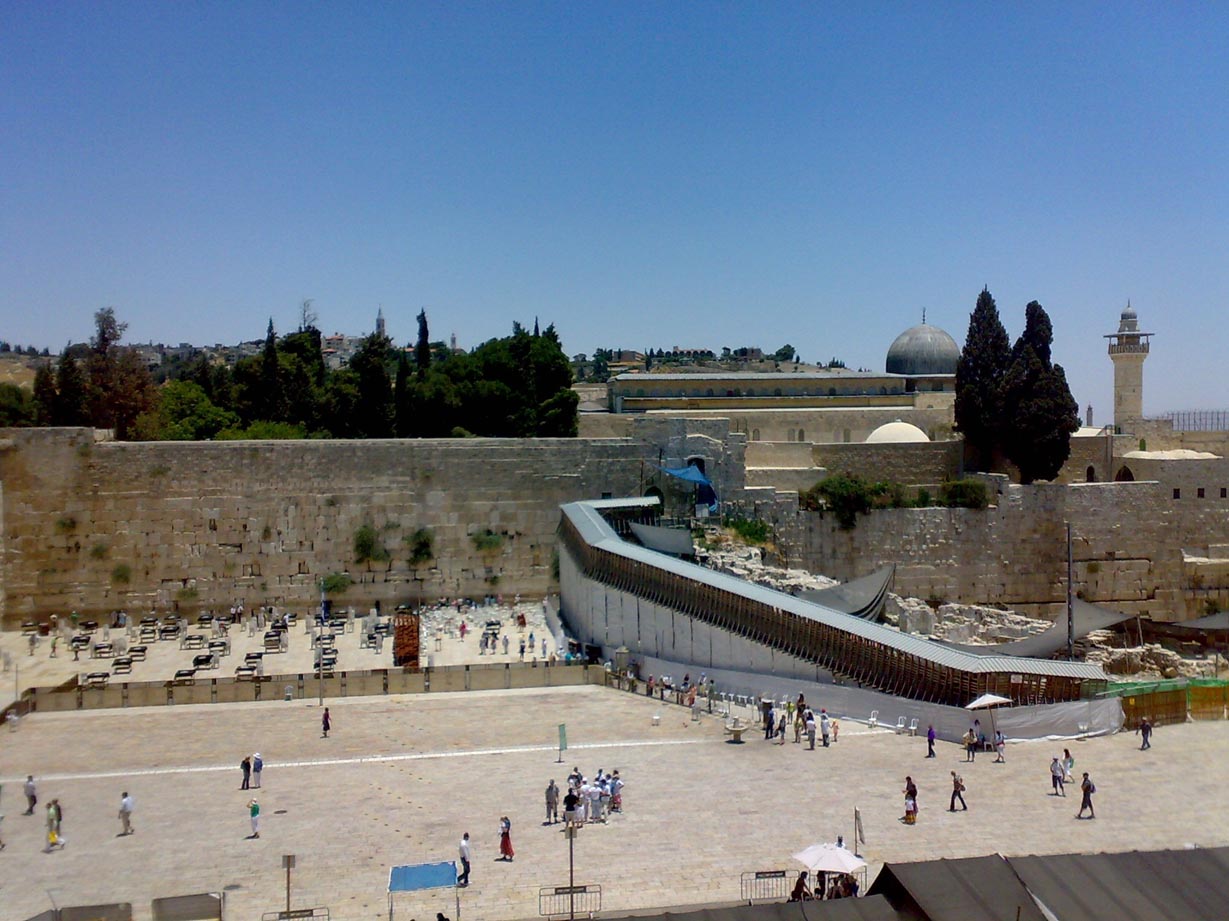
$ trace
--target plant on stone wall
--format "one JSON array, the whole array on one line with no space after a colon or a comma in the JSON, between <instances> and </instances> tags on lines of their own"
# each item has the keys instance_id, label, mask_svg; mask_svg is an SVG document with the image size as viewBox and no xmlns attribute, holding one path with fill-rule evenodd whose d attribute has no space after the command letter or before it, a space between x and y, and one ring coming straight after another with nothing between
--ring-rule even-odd
<instances>
[{"instance_id":1,"label":"plant on stone wall","mask_svg":"<svg viewBox=\"0 0 1229 921\"><path fill-rule=\"evenodd\" d=\"M1095 560L1088 562L1086 570L1088 575L1093 575L1098 574L1101 570L1100 562Z\"/></svg>"},{"instance_id":2,"label":"plant on stone wall","mask_svg":"<svg viewBox=\"0 0 1229 921\"><path fill-rule=\"evenodd\" d=\"M858 514L868 513L871 509L874 492L871 484L855 474L846 473L829 476L801 495L800 500L803 508L811 510L831 510L836 517L840 528L849 531L856 526Z\"/></svg>"},{"instance_id":3,"label":"plant on stone wall","mask_svg":"<svg viewBox=\"0 0 1229 921\"><path fill-rule=\"evenodd\" d=\"M131 568L128 564L120 563L114 566L111 572L111 581L117 585L127 585L131 580L132 572Z\"/></svg>"},{"instance_id":4,"label":"plant on stone wall","mask_svg":"<svg viewBox=\"0 0 1229 921\"><path fill-rule=\"evenodd\" d=\"M383 545L376 531L372 526L365 524L357 529L354 535L354 545L355 561L360 564L374 562L386 562L391 558L388 551Z\"/></svg>"},{"instance_id":5,"label":"plant on stone wall","mask_svg":"<svg viewBox=\"0 0 1229 921\"><path fill-rule=\"evenodd\" d=\"M345 592L353 583L351 577L346 573L331 573L323 578L321 585L322 589L326 595L333 595Z\"/></svg>"},{"instance_id":6,"label":"plant on stone wall","mask_svg":"<svg viewBox=\"0 0 1229 921\"><path fill-rule=\"evenodd\" d=\"M270 526L266 525L262 528L261 537L261 541L269 541L272 536L272 530Z\"/></svg>"},{"instance_id":7,"label":"plant on stone wall","mask_svg":"<svg viewBox=\"0 0 1229 921\"><path fill-rule=\"evenodd\" d=\"M733 516L726 519L725 525L735 532L744 542L752 544L763 544L769 541L772 535L772 526L767 522L757 519L750 519L739 516Z\"/></svg>"},{"instance_id":8,"label":"plant on stone wall","mask_svg":"<svg viewBox=\"0 0 1229 921\"><path fill-rule=\"evenodd\" d=\"M96 542L91 548L89 552L91 558L97 560L101 560L106 557L109 549L107 544L104 542Z\"/></svg>"},{"instance_id":9,"label":"plant on stone wall","mask_svg":"<svg viewBox=\"0 0 1229 921\"><path fill-rule=\"evenodd\" d=\"M983 481L972 478L944 482L940 488L940 499L944 506L951 508L985 509L989 505L986 485Z\"/></svg>"},{"instance_id":10,"label":"plant on stone wall","mask_svg":"<svg viewBox=\"0 0 1229 921\"><path fill-rule=\"evenodd\" d=\"M1220 609L1217 599L1213 598L1207 598L1204 602L1204 614L1209 616L1218 613Z\"/></svg>"},{"instance_id":11,"label":"plant on stone wall","mask_svg":"<svg viewBox=\"0 0 1229 921\"><path fill-rule=\"evenodd\" d=\"M187 586L178 590L176 594L176 598L179 602L188 603L196 601L198 597L198 590L192 586Z\"/></svg>"},{"instance_id":12,"label":"plant on stone wall","mask_svg":"<svg viewBox=\"0 0 1229 921\"><path fill-rule=\"evenodd\" d=\"M918 508L925 508L930 507L933 503L933 499L929 491L921 487L918 491L913 504Z\"/></svg>"},{"instance_id":13,"label":"plant on stone wall","mask_svg":"<svg viewBox=\"0 0 1229 921\"><path fill-rule=\"evenodd\" d=\"M72 533L77 528L77 521L71 516L66 516L58 519L55 524L57 532L64 534Z\"/></svg>"},{"instance_id":14,"label":"plant on stone wall","mask_svg":"<svg viewBox=\"0 0 1229 921\"><path fill-rule=\"evenodd\" d=\"M403 538L409 550L409 563L413 566L418 566L430 561L434 558L433 534L429 528L420 528Z\"/></svg>"},{"instance_id":15,"label":"plant on stone wall","mask_svg":"<svg viewBox=\"0 0 1229 921\"><path fill-rule=\"evenodd\" d=\"M925 600L926 604L933 610L937 611L939 607L940 607L946 603L946 599L934 592L931 592Z\"/></svg>"},{"instance_id":16,"label":"plant on stone wall","mask_svg":"<svg viewBox=\"0 0 1229 921\"><path fill-rule=\"evenodd\" d=\"M504 539L502 535L494 532L489 528L471 535L471 540L475 548L480 553L491 554L498 552L502 547Z\"/></svg>"}]
</instances>

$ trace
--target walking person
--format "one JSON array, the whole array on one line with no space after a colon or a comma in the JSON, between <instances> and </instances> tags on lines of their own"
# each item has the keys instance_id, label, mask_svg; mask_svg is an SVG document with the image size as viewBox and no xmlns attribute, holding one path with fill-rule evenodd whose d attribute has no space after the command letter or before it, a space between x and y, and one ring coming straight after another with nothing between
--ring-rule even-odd
<instances>
[{"instance_id":1,"label":"walking person","mask_svg":"<svg viewBox=\"0 0 1229 921\"><path fill-rule=\"evenodd\" d=\"M1075 764L1075 760L1068 749L1064 749L1064 754L1062 763L1064 771L1063 776L1064 782L1074 782L1073 771Z\"/></svg>"},{"instance_id":2,"label":"walking person","mask_svg":"<svg viewBox=\"0 0 1229 921\"><path fill-rule=\"evenodd\" d=\"M820 722L819 725L822 742L822 747L829 747L830 743L831 727L831 721L825 709L821 708Z\"/></svg>"},{"instance_id":3,"label":"walking person","mask_svg":"<svg viewBox=\"0 0 1229 921\"><path fill-rule=\"evenodd\" d=\"M33 776L29 774L22 788L27 800L27 808L23 815L29 816L33 815L35 807L37 804L37 786Z\"/></svg>"},{"instance_id":4,"label":"walking person","mask_svg":"<svg viewBox=\"0 0 1229 921\"><path fill-rule=\"evenodd\" d=\"M322 737L327 739L331 726L330 712L328 707L325 706L322 717Z\"/></svg>"},{"instance_id":5,"label":"walking person","mask_svg":"<svg viewBox=\"0 0 1229 921\"><path fill-rule=\"evenodd\" d=\"M1050 769L1052 784L1052 795L1065 797L1064 780L1064 768L1056 755L1051 762Z\"/></svg>"},{"instance_id":6,"label":"walking person","mask_svg":"<svg viewBox=\"0 0 1229 921\"><path fill-rule=\"evenodd\" d=\"M260 837L259 830L260 806L256 798L252 798L248 805L252 833L249 838L256 839Z\"/></svg>"},{"instance_id":7,"label":"walking person","mask_svg":"<svg viewBox=\"0 0 1229 921\"><path fill-rule=\"evenodd\" d=\"M778 724L776 732L779 745L784 745L786 740L787 718L787 713L782 712Z\"/></svg>"},{"instance_id":8,"label":"walking person","mask_svg":"<svg viewBox=\"0 0 1229 921\"><path fill-rule=\"evenodd\" d=\"M977 743L977 732L971 727L966 733L963 738L966 750L966 762L974 762L976 753Z\"/></svg>"},{"instance_id":9,"label":"walking person","mask_svg":"<svg viewBox=\"0 0 1229 921\"><path fill-rule=\"evenodd\" d=\"M500 842L499 840L500 859L508 862L512 862L515 856L510 836L510 830L511 826L510 819L506 816L502 816L500 822Z\"/></svg>"},{"instance_id":10,"label":"walking person","mask_svg":"<svg viewBox=\"0 0 1229 921\"><path fill-rule=\"evenodd\" d=\"M933 758L937 757L935 751L936 731L932 724L928 724L927 737L928 752L926 756L928 758Z\"/></svg>"},{"instance_id":11,"label":"walking person","mask_svg":"<svg viewBox=\"0 0 1229 921\"><path fill-rule=\"evenodd\" d=\"M261 776L263 768L263 762L260 753L254 753L251 757L251 772L252 788L259 789L261 786Z\"/></svg>"},{"instance_id":12,"label":"walking person","mask_svg":"<svg viewBox=\"0 0 1229 921\"><path fill-rule=\"evenodd\" d=\"M121 836L131 835L134 831L131 823L131 819L134 808L134 802L127 790L122 793L119 809L118 816L122 824Z\"/></svg>"},{"instance_id":13,"label":"walking person","mask_svg":"<svg viewBox=\"0 0 1229 921\"><path fill-rule=\"evenodd\" d=\"M1084 810L1088 809L1090 813L1089 818L1095 820L1095 810L1093 809L1092 796L1096 791L1095 785L1090 778L1088 772L1084 772L1082 776L1081 788L1082 794L1082 800L1080 809L1076 817L1078 819L1083 817Z\"/></svg>"},{"instance_id":14,"label":"walking person","mask_svg":"<svg viewBox=\"0 0 1229 921\"><path fill-rule=\"evenodd\" d=\"M1146 750L1151 748L1150 738L1153 731L1153 727L1147 717L1142 717L1140 721L1138 731L1142 738L1142 742L1140 750Z\"/></svg>"},{"instance_id":15,"label":"walking person","mask_svg":"<svg viewBox=\"0 0 1229 921\"><path fill-rule=\"evenodd\" d=\"M546 824L553 824L558 822L559 789L554 779L551 779L545 791L546 819Z\"/></svg>"},{"instance_id":16,"label":"walking person","mask_svg":"<svg viewBox=\"0 0 1229 921\"><path fill-rule=\"evenodd\" d=\"M61 814L56 800L52 800L46 807L46 838L47 842L45 852L49 853L57 847L63 848L65 843L60 835Z\"/></svg>"},{"instance_id":17,"label":"walking person","mask_svg":"<svg viewBox=\"0 0 1229 921\"><path fill-rule=\"evenodd\" d=\"M805 712L805 726L810 750L814 751L816 738L817 728L815 718L813 712L808 708Z\"/></svg>"},{"instance_id":18,"label":"walking person","mask_svg":"<svg viewBox=\"0 0 1229 921\"><path fill-rule=\"evenodd\" d=\"M240 761L240 766L242 773L242 777L241 790L248 790L250 787L251 761L250 756L246 756Z\"/></svg>"},{"instance_id":19,"label":"walking person","mask_svg":"<svg viewBox=\"0 0 1229 921\"><path fill-rule=\"evenodd\" d=\"M997 756L994 763L1005 763L1005 735L1000 731L996 731L995 736L995 745Z\"/></svg>"},{"instance_id":20,"label":"walking person","mask_svg":"<svg viewBox=\"0 0 1229 921\"><path fill-rule=\"evenodd\" d=\"M468 832L465 831L459 845L459 857L462 867L462 871L457 880L457 887L467 887L469 884L471 849L470 851L470 837Z\"/></svg>"},{"instance_id":21,"label":"walking person","mask_svg":"<svg viewBox=\"0 0 1229 921\"><path fill-rule=\"evenodd\" d=\"M953 770L951 772L953 787L950 802L949 811L953 812L956 811L955 806L956 801L959 800L963 811L967 811L967 806L962 794L966 790L962 777Z\"/></svg>"}]
</instances>

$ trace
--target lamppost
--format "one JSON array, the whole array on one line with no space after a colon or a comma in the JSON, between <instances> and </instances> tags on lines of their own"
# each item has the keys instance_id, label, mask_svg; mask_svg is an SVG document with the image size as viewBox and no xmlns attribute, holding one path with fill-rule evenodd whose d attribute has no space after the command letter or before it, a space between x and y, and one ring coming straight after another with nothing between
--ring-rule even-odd
<instances>
[{"instance_id":1,"label":"lamppost","mask_svg":"<svg viewBox=\"0 0 1229 921\"><path fill-rule=\"evenodd\" d=\"M574 842L580 828L573 822L568 822L565 828L565 835L569 842L569 896L570 906L569 917L570 921L575 921L575 908L574 904L576 891L574 880Z\"/></svg>"},{"instance_id":2,"label":"lamppost","mask_svg":"<svg viewBox=\"0 0 1229 921\"><path fill-rule=\"evenodd\" d=\"M318 705L323 707L323 642L325 615L325 592L324 581L322 578L320 584L321 597L316 646L316 650L318 681Z\"/></svg>"}]
</instances>

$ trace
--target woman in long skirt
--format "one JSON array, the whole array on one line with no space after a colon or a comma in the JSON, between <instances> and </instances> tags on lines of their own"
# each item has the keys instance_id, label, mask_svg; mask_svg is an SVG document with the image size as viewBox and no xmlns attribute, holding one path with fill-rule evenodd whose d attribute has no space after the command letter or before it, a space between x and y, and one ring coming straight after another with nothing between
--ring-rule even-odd
<instances>
[{"instance_id":1,"label":"woman in long skirt","mask_svg":"<svg viewBox=\"0 0 1229 921\"><path fill-rule=\"evenodd\" d=\"M500 849L501 859L511 862L514 858L514 851L510 836L510 820L506 815L500 819Z\"/></svg>"}]
</instances>

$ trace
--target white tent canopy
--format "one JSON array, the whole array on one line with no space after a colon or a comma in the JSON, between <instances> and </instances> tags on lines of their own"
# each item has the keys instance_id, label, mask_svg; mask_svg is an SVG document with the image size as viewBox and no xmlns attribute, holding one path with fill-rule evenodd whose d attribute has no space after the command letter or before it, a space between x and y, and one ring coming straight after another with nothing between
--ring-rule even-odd
<instances>
[{"instance_id":1,"label":"white tent canopy","mask_svg":"<svg viewBox=\"0 0 1229 921\"><path fill-rule=\"evenodd\" d=\"M813 872L855 873L866 867L866 862L848 850L831 843L816 843L791 856Z\"/></svg>"},{"instance_id":2,"label":"white tent canopy","mask_svg":"<svg viewBox=\"0 0 1229 921\"><path fill-rule=\"evenodd\" d=\"M996 706L1011 705L1012 701L1010 699L997 695L988 693L980 696L969 704L965 705L965 709L971 710L992 708Z\"/></svg>"}]
</instances>

